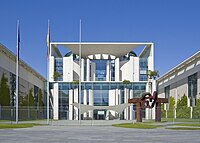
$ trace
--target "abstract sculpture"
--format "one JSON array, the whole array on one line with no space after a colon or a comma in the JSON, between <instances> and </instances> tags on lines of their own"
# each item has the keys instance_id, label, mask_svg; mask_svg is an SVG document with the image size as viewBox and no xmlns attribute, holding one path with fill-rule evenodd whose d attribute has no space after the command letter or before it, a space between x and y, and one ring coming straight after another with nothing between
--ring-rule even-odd
<instances>
[{"instance_id":1,"label":"abstract sculpture","mask_svg":"<svg viewBox=\"0 0 200 143\"><path fill-rule=\"evenodd\" d=\"M151 110L155 105L155 115L156 113L155 120L157 122L161 122L161 103L168 103L168 99L166 98L158 98L157 90L156 92L155 90L152 96L151 93L147 92L143 93L142 97L140 98L133 98L128 100L128 103L131 103L136 104L136 121L138 122L142 122L142 109L150 108Z\"/></svg>"}]
</instances>

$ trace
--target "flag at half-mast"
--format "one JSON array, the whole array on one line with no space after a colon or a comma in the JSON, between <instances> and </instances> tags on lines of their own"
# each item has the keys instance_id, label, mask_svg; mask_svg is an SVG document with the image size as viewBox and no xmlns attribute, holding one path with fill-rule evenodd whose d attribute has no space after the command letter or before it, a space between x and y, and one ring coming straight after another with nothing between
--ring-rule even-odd
<instances>
[{"instance_id":1,"label":"flag at half-mast","mask_svg":"<svg viewBox=\"0 0 200 143\"><path fill-rule=\"evenodd\" d=\"M17 53L18 59L19 61L19 57L20 43L20 25L18 20L17 29Z\"/></svg>"},{"instance_id":2,"label":"flag at half-mast","mask_svg":"<svg viewBox=\"0 0 200 143\"><path fill-rule=\"evenodd\" d=\"M48 20L48 27L47 40L47 56L49 56L50 52L50 25Z\"/></svg>"}]
</instances>

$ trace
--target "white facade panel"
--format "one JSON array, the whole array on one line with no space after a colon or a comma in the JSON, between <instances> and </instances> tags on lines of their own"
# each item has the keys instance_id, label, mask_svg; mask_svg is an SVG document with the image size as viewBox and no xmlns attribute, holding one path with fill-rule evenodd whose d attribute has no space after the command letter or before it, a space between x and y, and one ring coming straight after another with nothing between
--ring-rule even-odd
<instances>
[{"instance_id":1,"label":"white facade panel","mask_svg":"<svg viewBox=\"0 0 200 143\"><path fill-rule=\"evenodd\" d=\"M134 74L133 80L135 81L139 81L139 73L140 75L139 70L140 70L139 65L139 58L137 57L133 57L133 63L134 61L133 67L134 65L133 70L133 76Z\"/></svg>"},{"instance_id":2,"label":"white facade panel","mask_svg":"<svg viewBox=\"0 0 200 143\"><path fill-rule=\"evenodd\" d=\"M53 113L54 111L54 117L53 115L54 120L58 120L59 118L58 119L59 115L59 99L58 95L59 97L58 88L58 83L55 83L54 86L53 94L54 102L54 108Z\"/></svg>"}]
</instances>

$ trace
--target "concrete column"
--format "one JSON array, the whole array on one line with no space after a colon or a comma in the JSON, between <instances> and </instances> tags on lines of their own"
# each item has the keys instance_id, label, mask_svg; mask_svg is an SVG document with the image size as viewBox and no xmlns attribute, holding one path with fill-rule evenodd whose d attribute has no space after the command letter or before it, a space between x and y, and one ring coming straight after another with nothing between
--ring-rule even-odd
<instances>
[{"instance_id":1,"label":"concrete column","mask_svg":"<svg viewBox=\"0 0 200 143\"><path fill-rule=\"evenodd\" d=\"M84 67L85 69L84 64L84 59L81 59L81 81L84 81Z\"/></svg>"},{"instance_id":2,"label":"concrete column","mask_svg":"<svg viewBox=\"0 0 200 143\"><path fill-rule=\"evenodd\" d=\"M52 82L54 81L53 74L54 76L54 58L52 55L49 59L49 81Z\"/></svg>"},{"instance_id":3,"label":"concrete column","mask_svg":"<svg viewBox=\"0 0 200 143\"><path fill-rule=\"evenodd\" d=\"M87 105L87 90L84 90L83 100L83 104L86 105ZM87 113L83 113L85 114L82 116L87 117Z\"/></svg>"},{"instance_id":4,"label":"concrete column","mask_svg":"<svg viewBox=\"0 0 200 143\"><path fill-rule=\"evenodd\" d=\"M133 120L133 106L131 106L129 107L130 111L130 120ZM130 90L130 98L129 99L133 98L133 90Z\"/></svg>"},{"instance_id":5,"label":"concrete column","mask_svg":"<svg viewBox=\"0 0 200 143\"><path fill-rule=\"evenodd\" d=\"M120 104L119 101L119 89L116 89L115 92L115 105L119 105Z\"/></svg>"},{"instance_id":6,"label":"concrete column","mask_svg":"<svg viewBox=\"0 0 200 143\"><path fill-rule=\"evenodd\" d=\"M139 65L139 57L133 57L133 81L139 81L139 68L140 70Z\"/></svg>"},{"instance_id":7,"label":"concrete column","mask_svg":"<svg viewBox=\"0 0 200 143\"><path fill-rule=\"evenodd\" d=\"M128 94L129 91L126 87L124 90L124 103L127 103L128 102L129 92ZM124 109L124 119L127 120L128 120L129 115L128 108L128 107Z\"/></svg>"},{"instance_id":8,"label":"concrete column","mask_svg":"<svg viewBox=\"0 0 200 143\"><path fill-rule=\"evenodd\" d=\"M96 66L94 62L91 62L91 81L95 81L95 80L96 72L95 74L96 70L96 67L94 66Z\"/></svg>"},{"instance_id":9,"label":"concrete column","mask_svg":"<svg viewBox=\"0 0 200 143\"><path fill-rule=\"evenodd\" d=\"M110 63L111 62L107 61L106 68L106 81L110 81Z\"/></svg>"},{"instance_id":10,"label":"concrete column","mask_svg":"<svg viewBox=\"0 0 200 143\"><path fill-rule=\"evenodd\" d=\"M109 106L111 106L115 105L115 99L116 101L115 96L115 90L109 90ZM110 112L112 116L115 116L115 111L113 111L111 110Z\"/></svg>"},{"instance_id":11,"label":"concrete column","mask_svg":"<svg viewBox=\"0 0 200 143\"><path fill-rule=\"evenodd\" d=\"M91 60L87 59L87 63L86 66L87 70L85 71L87 71L86 76L86 81L90 81L90 61Z\"/></svg>"},{"instance_id":12,"label":"concrete column","mask_svg":"<svg viewBox=\"0 0 200 143\"><path fill-rule=\"evenodd\" d=\"M93 90L89 90L89 105L93 106L94 104ZM93 118L93 111L89 111L89 117L92 118Z\"/></svg>"},{"instance_id":13,"label":"concrete column","mask_svg":"<svg viewBox=\"0 0 200 143\"><path fill-rule=\"evenodd\" d=\"M78 88L77 88L75 89L74 90L74 102L79 103L79 99L78 101L79 98L78 93ZM74 120L78 120L78 108L76 107L74 107Z\"/></svg>"},{"instance_id":14,"label":"concrete column","mask_svg":"<svg viewBox=\"0 0 200 143\"><path fill-rule=\"evenodd\" d=\"M121 104L122 103L121 98L122 100L121 95L121 90L118 90L119 98L119 104Z\"/></svg>"},{"instance_id":15,"label":"concrete column","mask_svg":"<svg viewBox=\"0 0 200 143\"><path fill-rule=\"evenodd\" d=\"M120 74L120 70L119 63L119 59L118 57L115 61L115 81L119 81L120 77L119 78Z\"/></svg>"},{"instance_id":16,"label":"concrete column","mask_svg":"<svg viewBox=\"0 0 200 143\"><path fill-rule=\"evenodd\" d=\"M58 83L54 83L54 92L53 96L54 100L54 111L53 109L54 117L53 115L54 120L58 120L59 118L59 99L58 101L59 97L58 88Z\"/></svg>"},{"instance_id":17,"label":"concrete column","mask_svg":"<svg viewBox=\"0 0 200 143\"><path fill-rule=\"evenodd\" d=\"M73 57L71 56L69 57L63 57L63 81L68 82L72 82L73 80Z\"/></svg>"},{"instance_id":18,"label":"concrete column","mask_svg":"<svg viewBox=\"0 0 200 143\"><path fill-rule=\"evenodd\" d=\"M69 120L73 120L73 105L71 105L73 102L73 90L71 90L73 89L69 90Z\"/></svg>"}]
</instances>

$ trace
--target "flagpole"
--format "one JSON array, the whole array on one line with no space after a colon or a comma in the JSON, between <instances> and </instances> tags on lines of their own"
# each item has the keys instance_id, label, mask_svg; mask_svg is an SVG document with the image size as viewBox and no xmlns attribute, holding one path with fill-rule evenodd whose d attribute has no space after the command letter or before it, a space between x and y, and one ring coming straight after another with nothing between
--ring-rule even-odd
<instances>
[{"instance_id":1,"label":"flagpole","mask_svg":"<svg viewBox=\"0 0 200 143\"><path fill-rule=\"evenodd\" d=\"M20 40L19 33L19 19L17 22L17 39L16 48L17 52L16 63L16 96L15 94L16 98L15 100L16 112L16 124L18 124L18 98L19 94L18 96L19 92L19 44Z\"/></svg>"},{"instance_id":2,"label":"flagpole","mask_svg":"<svg viewBox=\"0 0 200 143\"><path fill-rule=\"evenodd\" d=\"M82 39L81 35L82 37L81 33L82 34L81 32L82 28L81 30L82 26L82 23L80 18L80 27L79 31L80 29L79 34L79 63L80 69L79 84L79 123L81 126L81 106L80 108L81 100L81 72L82 68L81 64L82 66L81 61L81 49L82 51L81 47L82 49L81 44L81 39L82 41L81 37Z\"/></svg>"},{"instance_id":3,"label":"flagpole","mask_svg":"<svg viewBox=\"0 0 200 143\"><path fill-rule=\"evenodd\" d=\"M47 124L49 124L49 59L50 49L49 51L50 47L50 22L48 19L48 27L47 42L47 51L48 49L47 54Z\"/></svg>"}]
</instances>

